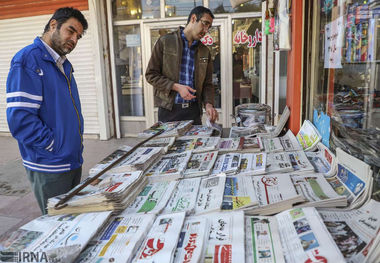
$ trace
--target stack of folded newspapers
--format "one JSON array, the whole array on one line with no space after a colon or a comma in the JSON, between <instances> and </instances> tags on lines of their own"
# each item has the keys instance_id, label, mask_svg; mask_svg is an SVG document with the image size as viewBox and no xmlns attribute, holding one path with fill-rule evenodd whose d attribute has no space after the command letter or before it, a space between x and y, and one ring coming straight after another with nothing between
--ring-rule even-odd
<instances>
[{"instance_id":1,"label":"stack of folded newspapers","mask_svg":"<svg viewBox=\"0 0 380 263\"><path fill-rule=\"evenodd\" d=\"M68 213L79 213L111 210L115 212L120 212L130 205L147 183L147 178L144 177L142 171L134 171L136 172L124 173L105 173L95 180L66 202L64 207L59 209L54 208L56 204L65 197L93 178L91 176L79 184L78 186L67 193L48 199L47 207L49 215L63 214Z\"/></svg>"},{"instance_id":2,"label":"stack of folded newspapers","mask_svg":"<svg viewBox=\"0 0 380 263\"><path fill-rule=\"evenodd\" d=\"M186 152L169 154L165 155L155 163L152 166L146 173L146 177L148 177L150 182L165 181L170 181L179 179L183 177L184 172L191 157L192 151L184 151Z\"/></svg>"},{"instance_id":3,"label":"stack of folded newspapers","mask_svg":"<svg viewBox=\"0 0 380 263\"><path fill-rule=\"evenodd\" d=\"M241 160L239 169L238 174L241 175L257 175L266 173L266 153L244 153L242 154L241 155Z\"/></svg>"},{"instance_id":4,"label":"stack of folded newspapers","mask_svg":"<svg viewBox=\"0 0 380 263\"><path fill-rule=\"evenodd\" d=\"M192 136L188 137L181 137L177 138L173 145L169 148L168 153L179 153L190 150L194 152L204 152L217 150L220 139L219 137L199 137Z\"/></svg>"},{"instance_id":5,"label":"stack of folded newspapers","mask_svg":"<svg viewBox=\"0 0 380 263\"><path fill-rule=\"evenodd\" d=\"M219 144L219 153L234 152L239 151L243 149L244 141L244 137L240 137L238 138L221 138Z\"/></svg>"},{"instance_id":6,"label":"stack of folded newspapers","mask_svg":"<svg viewBox=\"0 0 380 263\"><path fill-rule=\"evenodd\" d=\"M239 153L227 153L225 154L219 155L215 163L212 171L211 174L226 173L224 174L231 175L237 173L239 169L241 160L241 154Z\"/></svg>"},{"instance_id":7,"label":"stack of folded newspapers","mask_svg":"<svg viewBox=\"0 0 380 263\"><path fill-rule=\"evenodd\" d=\"M223 195L225 187L226 175L222 173L214 176L206 177L202 178L199 189L195 205L195 214L199 215L214 212L220 211L222 206L223 199Z\"/></svg>"},{"instance_id":8,"label":"stack of folded newspapers","mask_svg":"<svg viewBox=\"0 0 380 263\"><path fill-rule=\"evenodd\" d=\"M301 150L302 151L297 151L285 152L288 156L294 170L294 172L299 173L315 172L314 171L314 167L310 162L305 154L305 152Z\"/></svg>"},{"instance_id":9,"label":"stack of folded newspapers","mask_svg":"<svg viewBox=\"0 0 380 263\"><path fill-rule=\"evenodd\" d=\"M311 151L305 152L306 155L310 162L314 167L315 172L319 173L323 173L326 177L330 177L335 175L337 166L336 162L336 158L335 156L323 143L319 142L317 145L317 150L313 152Z\"/></svg>"},{"instance_id":10,"label":"stack of folded newspapers","mask_svg":"<svg viewBox=\"0 0 380 263\"><path fill-rule=\"evenodd\" d=\"M165 137L163 138L155 138L150 140L146 142L141 146L146 147L162 147L164 152L166 153L170 147L174 144L175 140L175 137Z\"/></svg>"},{"instance_id":11,"label":"stack of folded newspapers","mask_svg":"<svg viewBox=\"0 0 380 263\"><path fill-rule=\"evenodd\" d=\"M207 175L211 173L213 167L218 156L218 151L213 151L211 152L197 153L193 153L188 163L187 164L186 170L184 172L184 176L185 178L196 177Z\"/></svg>"},{"instance_id":12,"label":"stack of folded newspapers","mask_svg":"<svg viewBox=\"0 0 380 263\"><path fill-rule=\"evenodd\" d=\"M124 145L125 146L122 146L118 149L113 152L89 170L89 175L91 176L96 174L100 172L108 167L114 163L124 155L130 150L132 149L132 147Z\"/></svg>"},{"instance_id":13,"label":"stack of folded newspapers","mask_svg":"<svg viewBox=\"0 0 380 263\"><path fill-rule=\"evenodd\" d=\"M267 164L266 173L284 173L293 171L294 169L287 153L285 152L281 152L277 153L268 153L267 156Z\"/></svg>"},{"instance_id":14,"label":"stack of folded newspapers","mask_svg":"<svg viewBox=\"0 0 380 263\"><path fill-rule=\"evenodd\" d=\"M238 152L261 152L264 150L264 146L261 138L259 137L244 137L243 148Z\"/></svg>"},{"instance_id":15,"label":"stack of folded newspapers","mask_svg":"<svg viewBox=\"0 0 380 263\"><path fill-rule=\"evenodd\" d=\"M211 137L213 133L214 129L211 127L199 125L194 125L183 135L185 136L189 136L206 137Z\"/></svg>"},{"instance_id":16,"label":"stack of folded newspapers","mask_svg":"<svg viewBox=\"0 0 380 263\"><path fill-rule=\"evenodd\" d=\"M193 120L189 120L188 121L184 121L162 122L158 122L156 123L148 129L147 129L140 133L138 135L139 138L148 138L159 132L163 130L162 134L158 135L159 138L166 137L172 137L172 136L176 137L181 136L185 133L191 128Z\"/></svg>"},{"instance_id":17,"label":"stack of folded newspapers","mask_svg":"<svg viewBox=\"0 0 380 263\"><path fill-rule=\"evenodd\" d=\"M253 181L254 187L259 204L259 206L251 208L245 209L245 213L248 215L268 215L280 212L293 207L294 204L300 203L306 201L302 194L297 193L289 174L271 174L273 175L253 176L251 177Z\"/></svg>"},{"instance_id":18,"label":"stack of folded newspapers","mask_svg":"<svg viewBox=\"0 0 380 263\"><path fill-rule=\"evenodd\" d=\"M118 173L135 171L139 170L140 171L144 171L148 168L157 160L161 157L164 151L163 147L139 147L109 171L112 173Z\"/></svg>"}]
</instances>

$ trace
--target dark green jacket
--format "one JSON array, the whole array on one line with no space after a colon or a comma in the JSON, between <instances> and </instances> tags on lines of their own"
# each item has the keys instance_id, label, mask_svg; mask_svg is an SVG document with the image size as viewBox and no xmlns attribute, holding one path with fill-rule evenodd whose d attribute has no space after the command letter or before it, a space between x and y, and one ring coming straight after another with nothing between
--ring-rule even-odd
<instances>
[{"instance_id":1,"label":"dark green jacket","mask_svg":"<svg viewBox=\"0 0 380 263\"><path fill-rule=\"evenodd\" d=\"M177 31L170 33L159 38L154 47L152 53L145 75L146 79L154 88L154 104L156 107L160 107L171 110L173 106L177 92L172 90L173 83L179 83L182 56L183 44L179 28ZM214 88L212 82L213 65L209 49L199 41L198 47L196 47L194 64L195 68L194 75L195 78L194 85L198 102L202 113L202 106L207 103L214 104Z\"/></svg>"}]
</instances>

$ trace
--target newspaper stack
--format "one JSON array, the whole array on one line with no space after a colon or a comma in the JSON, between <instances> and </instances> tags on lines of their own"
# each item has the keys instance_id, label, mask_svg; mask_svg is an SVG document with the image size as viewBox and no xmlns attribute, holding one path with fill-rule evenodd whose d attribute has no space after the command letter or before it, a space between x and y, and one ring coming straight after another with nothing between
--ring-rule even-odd
<instances>
[{"instance_id":1,"label":"newspaper stack","mask_svg":"<svg viewBox=\"0 0 380 263\"><path fill-rule=\"evenodd\" d=\"M162 147L139 147L109 171L111 173L119 173L135 171L144 171L148 168L159 158L160 158L164 151Z\"/></svg>"},{"instance_id":2,"label":"newspaper stack","mask_svg":"<svg viewBox=\"0 0 380 263\"><path fill-rule=\"evenodd\" d=\"M264 124L256 123L255 125L247 127L242 127L234 126L230 128L230 131L229 138L234 138L250 136L255 136L258 134L264 134L268 133L268 131L265 127Z\"/></svg>"},{"instance_id":3,"label":"newspaper stack","mask_svg":"<svg viewBox=\"0 0 380 263\"><path fill-rule=\"evenodd\" d=\"M180 236L175 253L174 258L174 263L193 262L202 262L202 258L205 245L206 241L208 237L207 232L209 228L208 220L206 218L198 217L188 217L185 221L181 231Z\"/></svg>"},{"instance_id":4,"label":"newspaper stack","mask_svg":"<svg viewBox=\"0 0 380 263\"><path fill-rule=\"evenodd\" d=\"M224 173L228 175L230 175L235 174L238 170L240 166L241 158L241 154L237 153L226 153L228 154L219 155L216 161L213 169L211 173L213 174Z\"/></svg>"},{"instance_id":5,"label":"newspaper stack","mask_svg":"<svg viewBox=\"0 0 380 263\"><path fill-rule=\"evenodd\" d=\"M117 216L112 217L104 229L105 230L99 232L89 243L85 250L80 255L76 262L78 263L116 262L126 263L131 261L152 225L155 219L155 215L151 214L144 215L134 214L130 215L124 211L124 212Z\"/></svg>"},{"instance_id":6,"label":"newspaper stack","mask_svg":"<svg viewBox=\"0 0 380 263\"><path fill-rule=\"evenodd\" d=\"M244 137L239 137L241 138L221 138L219 144L218 149L219 147L219 153L233 152L240 151L243 149L244 141Z\"/></svg>"},{"instance_id":7,"label":"newspaper stack","mask_svg":"<svg viewBox=\"0 0 380 263\"><path fill-rule=\"evenodd\" d=\"M184 212L188 215L194 212L195 205L200 185L201 178L192 178L188 179L184 179L179 181L168 202L163 212L164 213Z\"/></svg>"},{"instance_id":8,"label":"newspaper stack","mask_svg":"<svg viewBox=\"0 0 380 263\"><path fill-rule=\"evenodd\" d=\"M243 148L239 151L242 152L260 152L264 150L264 146L260 137L244 137L244 139Z\"/></svg>"},{"instance_id":9,"label":"newspaper stack","mask_svg":"<svg viewBox=\"0 0 380 263\"><path fill-rule=\"evenodd\" d=\"M74 261L75 259L86 246L91 239L99 230L109 217L112 212L99 212L95 213L70 214L55 216L41 216L24 225L4 239L0 241L1 255L2 262L19 262L13 253L9 254L13 257L6 259L7 252L19 252L24 251L37 254L38 253L41 260L33 259L28 262L65 262L69 263Z\"/></svg>"},{"instance_id":10,"label":"newspaper stack","mask_svg":"<svg viewBox=\"0 0 380 263\"><path fill-rule=\"evenodd\" d=\"M258 202L252 180L251 176L230 176L226 178L225 188L223 197L222 210L230 211L235 210L241 209L258 205Z\"/></svg>"},{"instance_id":11,"label":"newspaper stack","mask_svg":"<svg viewBox=\"0 0 380 263\"><path fill-rule=\"evenodd\" d=\"M216 213L208 215L207 218L210 221L209 234L208 240L206 242L206 248L205 253L201 262L245 262L245 245L244 238L245 234L244 221L244 213L241 211L233 211L235 212L223 213Z\"/></svg>"},{"instance_id":12,"label":"newspaper stack","mask_svg":"<svg viewBox=\"0 0 380 263\"><path fill-rule=\"evenodd\" d=\"M211 137L213 133L214 129L211 127L199 125L194 125L183 135L185 136L189 136L206 137Z\"/></svg>"},{"instance_id":13,"label":"newspaper stack","mask_svg":"<svg viewBox=\"0 0 380 263\"><path fill-rule=\"evenodd\" d=\"M137 172L125 173L120 173L116 174L106 173L102 175L66 202L64 207L56 210L55 206L58 202L84 184L85 184L93 177L89 177L83 181L76 187L67 193L48 199L47 207L49 215L54 215L70 213L78 213L102 211L112 210L116 213L125 209L134 199L140 191L144 188L147 183L147 179L143 175L141 171L135 171Z\"/></svg>"},{"instance_id":14,"label":"newspaper stack","mask_svg":"<svg viewBox=\"0 0 380 263\"><path fill-rule=\"evenodd\" d=\"M245 262L260 262L267 263L272 262L285 263L285 258L282 249L281 241L277 221L275 217L253 216L245 216L245 225L246 229L245 233L246 249Z\"/></svg>"},{"instance_id":15,"label":"newspaper stack","mask_svg":"<svg viewBox=\"0 0 380 263\"><path fill-rule=\"evenodd\" d=\"M336 149L337 159L337 174L334 176L326 179L329 183L338 194L346 197L348 201L350 209L359 207L369 200L373 182L372 173L371 169L369 165L345 152L339 148Z\"/></svg>"},{"instance_id":16,"label":"newspaper stack","mask_svg":"<svg viewBox=\"0 0 380 263\"><path fill-rule=\"evenodd\" d=\"M89 170L89 175L92 176L96 174L97 174L111 165L119 159L124 155L130 150L133 148L129 146L124 145L126 146L121 146L120 148L116 150L105 158L100 162L96 164L96 165Z\"/></svg>"},{"instance_id":17,"label":"newspaper stack","mask_svg":"<svg viewBox=\"0 0 380 263\"><path fill-rule=\"evenodd\" d=\"M169 148L168 153L180 153L186 151L192 150L194 152L204 152L216 150L218 147L219 142L220 138L218 137L179 137L181 138L177 138L173 145Z\"/></svg>"},{"instance_id":18,"label":"newspaper stack","mask_svg":"<svg viewBox=\"0 0 380 263\"><path fill-rule=\"evenodd\" d=\"M256 176L251 177L253 181L255 191L258 199L259 205L258 207L250 208L246 209L245 211L247 215L268 215L280 212L290 208L295 204L305 201L304 197L302 195L298 194L293 184L289 174L276 174L272 175Z\"/></svg>"},{"instance_id":19,"label":"newspaper stack","mask_svg":"<svg viewBox=\"0 0 380 263\"><path fill-rule=\"evenodd\" d=\"M294 172L301 173L314 172L314 167L310 162L304 152L304 151L300 150L302 151L286 152L286 153L288 156L294 170Z\"/></svg>"},{"instance_id":20,"label":"newspaper stack","mask_svg":"<svg viewBox=\"0 0 380 263\"><path fill-rule=\"evenodd\" d=\"M316 149L317 145L322 139L322 137L316 128L309 120L305 120L301 128L296 136L297 139L299 143L302 147L304 151L313 151Z\"/></svg>"},{"instance_id":21,"label":"newspaper stack","mask_svg":"<svg viewBox=\"0 0 380 263\"><path fill-rule=\"evenodd\" d=\"M170 182L164 182L150 183L142 190L129 207L125 209L125 212L130 214L135 213L148 213L157 214L161 212L165 207L171 195L176 187L177 183L175 180Z\"/></svg>"},{"instance_id":22,"label":"newspaper stack","mask_svg":"<svg viewBox=\"0 0 380 263\"><path fill-rule=\"evenodd\" d=\"M281 239L286 262L298 263L313 262L327 262L342 263L346 262L343 256L328 231L316 209L313 207L308 207L304 208L297 208L285 211L274 216L276 218L278 225L278 229Z\"/></svg>"},{"instance_id":23,"label":"newspaper stack","mask_svg":"<svg viewBox=\"0 0 380 263\"><path fill-rule=\"evenodd\" d=\"M203 178L201 182L199 190L195 207L195 214L203 214L207 213L220 211L222 205L223 199L223 195L225 187L226 175L222 173L215 176Z\"/></svg>"},{"instance_id":24,"label":"newspaper stack","mask_svg":"<svg viewBox=\"0 0 380 263\"><path fill-rule=\"evenodd\" d=\"M365 262L378 262L379 257L374 257L376 248L379 249L378 244L379 239L380 221L380 215L378 211L380 210L380 203L374 200L370 200L368 203L357 209L346 211L335 209L323 210L325 209L319 209L318 211L322 218L324 223L347 262L354 262L358 263Z\"/></svg>"},{"instance_id":25,"label":"newspaper stack","mask_svg":"<svg viewBox=\"0 0 380 263\"><path fill-rule=\"evenodd\" d=\"M279 138L282 145L285 151L298 151L303 150L302 146L299 143L294 135L291 130L288 130L286 134L284 136L280 137Z\"/></svg>"},{"instance_id":26,"label":"newspaper stack","mask_svg":"<svg viewBox=\"0 0 380 263\"><path fill-rule=\"evenodd\" d=\"M175 141L175 137L166 137L162 138L155 138L148 141L143 144L143 147L162 147L165 153L167 152L169 148L173 145Z\"/></svg>"},{"instance_id":27,"label":"newspaper stack","mask_svg":"<svg viewBox=\"0 0 380 263\"><path fill-rule=\"evenodd\" d=\"M270 153L283 152L284 150L283 146L282 146L280 138L276 137L274 138L262 138L262 142L265 150L265 152Z\"/></svg>"},{"instance_id":28,"label":"newspaper stack","mask_svg":"<svg viewBox=\"0 0 380 263\"><path fill-rule=\"evenodd\" d=\"M239 175L257 175L264 174L266 171L266 153L255 153L257 154L251 153L243 153L245 154L241 154L241 160L239 170Z\"/></svg>"},{"instance_id":29,"label":"newspaper stack","mask_svg":"<svg viewBox=\"0 0 380 263\"><path fill-rule=\"evenodd\" d=\"M290 172L294 170L291 162L288 155L284 152L279 152L281 153L271 153L267 154L267 164L266 173L283 173Z\"/></svg>"},{"instance_id":30,"label":"newspaper stack","mask_svg":"<svg viewBox=\"0 0 380 263\"><path fill-rule=\"evenodd\" d=\"M146 174L150 182L166 181L170 181L179 179L183 177L183 174L191 157L191 151L186 151L186 152L175 154L169 154L162 156L162 158L154 164Z\"/></svg>"},{"instance_id":31,"label":"newspaper stack","mask_svg":"<svg viewBox=\"0 0 380 263\"><path fill-rule=\"evenodd\" d=\"M192 154L191 158L187 164L186 170L184 172L184 177L187 178L209 175L211 172L215 162L218 156L218 151L212 151L214 152L196 153Z\"/></svg>"},{"instance_id":32,"label":"newspaper stack","mask_svg":"<svg viewBox=\"0 0 380 263\"><path fill-rule=\"evenodd\" d=\"M314 167L314 170L318 173L323 173L326 177L330 177L335 175L336 173L336 167L337 167L335 155L323 144L320 141L317 145L317 151L313 152L310 151L305 153L310 162Z\"/></svg>"},{"instance_id":33,"label":"newspaper stack","mask_svg":"<svg viewBox=\"0 0 380 263\"><path fill-rule=\"evenodd\" d=\"M313 173L304 175L291 174L291 178L296 189L298 193L303 195L307 201L307 202L298 206L302 206L301 207L305 206L322 207L343 207L347 206L347 197L338 195L327 181L323 174Z\"/></svg>"},{"instance_id":34,"label":"newspaper stack","mask_svg":"<svg viewBox=\"0 0 380 263\"><path fill-rule=\"evenodd\" d=\"M134 262L172 262L184 221L185 217L185 213L172 213L174 214L159 215L156 219L153 225L142 244L133 261Z\"/></svg>"},{"instance_id":35,"label":"newspaper stack","mask_svg":"<svg viewBox=\"0 0 380 263\"><path fill-rule=\"evenodd\" d=\"M161 131L161 130L165 130L162 134L158 135L159 138L168 137L175 137L182 136L185 132L191 128L193 120L186 120L188 121L184 121L162 122L158 122L156 123L148 129L147 129L140 133L138 135L139 138L148 138Z\"/></svg>"}]
</instances>

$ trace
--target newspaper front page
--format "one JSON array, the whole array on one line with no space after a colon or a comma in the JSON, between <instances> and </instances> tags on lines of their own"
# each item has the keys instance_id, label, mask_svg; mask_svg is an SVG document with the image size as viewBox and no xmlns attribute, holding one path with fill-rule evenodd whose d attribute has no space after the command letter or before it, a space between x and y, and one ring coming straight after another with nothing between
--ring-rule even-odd
<instances>
[{"instance_id":1,"label":"newspaper front page","mask_svg":"<svg viewBox=\"0 0 380 263\"><path fill-rule=\"evenodd\" d=\"M222 205L223 199L223 195L225 187L226 175L224 174L219 174L215 176L207 177L202 179L198 193L197 199L195 207L195 214L201 214L213 212L220 211Z\"/></svg>"},{"instance_id":2,"label":"newspaper front page","mask_svg":"<svg viewBox=\"0 0 380 263\"><path fill-rule=\"evenodd\" d=\"M173 192L163 212L163 213L186 212L186 214L191 214L194 210L198 192L200 185L201 179L202 178L198 177L196 178L183 179L179 181L176 188Z\"/></svg>"},{"instance_id":3,"label":"newspaper front page","mask_svg":"<svg viewBox=\"0 0 380 263\"><path fill-rule=\"evenodd\" d=\"M222 206L222 210L230 211L258 205L258 202L254 188L253 183L251 176L230 176L226 178L225 187Z\"/></svg>"},{"instance_id":4,"label":"newspaper front page","mask_svg":"<svg viewBox=\"0 0 380 263\"><path fill-rule=\"evenodd\" d=\"M246 245L246 263L270 263L274 262L279 263L285 263L285 259L283 254L281 242L279 233L277 221L275 217L251 216L245 216L246 229L246 233L245 237Z\"/></svg>"},{"instance_id":5,"label":"newspaper front page","mask_svg":"<svg viewBox=\"0 0 380 263\"><path fill-rule=\"evenodd\" d=\"M309 172L314 172L314 167L310 162L304 152L305 151L290 151L292 152L287 152L288 156L294 170L294 172L302 173Z\"/></svg>"},{"instance_id":6,"label":"newspaper front page","mask_svg":"<svg viewBox=\"0 0 380 263\"><path fill-rule=\"evenodd\" d=\"M251 153L243 153L245 154L241 154L241 160L239 170L239 175L257 175L264 174L266 171L266 162L267 164L266 158L267 154L265 153L255 153L257 154Z\"/></svg>"},{"instance_id":7,"label":"newspaper front page","mask_svg":"<svg viewBox=\"0 0 380 263\"><path fill-rule=\"evenodd\" d=\"M239 137L241 138L221 138L219 144L219 151L220 153L225 152L232 152L241 151L239 150L243 149L244 141L244 137Z\"/></svg>"},{"instance_id":8,"label":"newspaper front page","mask_svg":"<svg viewBox=\"0 0 380 263\"><path fill-rule=\"evenodd\" d=\"M322 209L318 210L326 226L347 262L359 263L364 262L372 242L376 237L380 227L380 203L374 200L372 200L360 208L348 211L330 210L324 210Z\"/></svg>"},{"instance_id":9,"label":"newspaper front page","mask_svg":"<svg viewBox=\"0 0 380 263\"><path fill-rule=\"evenodd\" d=\"M213 152L197 153L193 153L188 163L187 164L186 170L184 172L184 178L188 178L201 176L208 175L211 173L213 167L218 156L218 151L211 151Z\"/></svg>"},{"instance_id":10,"label":"newspaper front page","mask_svg":"<svg viewBox=\"0 0 380 263\"><path fill-rule=\"evenodd\" d=\"M185 217L185 213L175 213L171 214L161 215L157 217L138 252L132 262L172 262L174 255L175 250L177 246L179 237L181 232Z\"/></svg>"},{"instance_id":11,"label":"newspaper front page","mask_svg":"<svg viewBox=\"0 0 380 263\"><path fill-rule=\"evenodd\" d=\"M116 150L105 158L100 162L98 163L93 167L89 170L89 175L92 176L96 175L97 174L111 165L119 159L130 150L133 148L125 145Z\"/></svg>"},{"instance_id":12,"label":"newspaper front page","mask_svg":"<svg viewBox=\"0 0 380 263\"><path fill-rule=\"evenodd\" d=\"M185 136L189 136L206 137L210 137L212 134L214 129L211 127L199 125L192 125L192 127L183 135Z\"/></svg>"},{"instance_id":13,"label":"newspaper front page","mask_svg":"<svg viewBox=\"0 0 380 263\"><path fill-rule=\"evenodd\" d=\"M280 152L282 153L271 153L267 154L267 166L266 173L283 173L290 172L294 170L291 162L288 155L284 152Z\"/></svg>"},{"instance_id":14,"label":"newspaper front page","mask_svg":"<svg viewBox=\"0 0 380 263\"><path fill-rule=\"evenodd\" d=\"M104 230L98 233L96 237L91 240L89 244L76 261L76 263L87 263L112 262L129 263L138 249L152 225L155 219L155 215L151 214L142 215L140 214L129 214L125 212L117 216L112 217Z\"/></svg>"},{"instance_id":15,"label":"newspaper front page","mask_svg":"<svg viewBox=\"0 0 380 263\"><path fill-rule=\"evenodd\" d=\"M322 137L316 128L309 120L305 120L301 128L296 136L297 139L299 143L302 147L304 151L312 151L316 149L318 142L320 142L322 138Z\"/></svg>"},{"instance_id":16,"label":"newspaper front page","mask_svg":"<svg viewBox=\"0 0 380 263\"><path fill-rule=\"evenodd\" d=\"M174 181L169 182L163 182L149 183L140 193L136 198L132 204L126 209L126 212L131 213L156 213L154 214L160 213L165 206L176 186L178 182Z\"/></svg>"},{"instance_id":17,"label":"newspaper front page","mask_svg":"<svg viewBox=\"0 0 380 263\"><path fill-rule=\"evenodd\" d=\"M291 130L288 130L286 134L280 138L281 143L285 151L299 151L303 150L302 146L298 143L297 139L294 135Z\"/></svg>"},{"instance_id":18,"label":"newspaper front page","mask_svg":"<svg viewBox=\"0 0 380 263\"><path fill-rule=\"evenodd\" d=\"M314 262L327 262L342 263L346 262L323 222L316 209L312 207L307 207L305 208L298 208L287 210L276 215L275 218L277 219L279 231L285 256L287 262L297 263Z\"/></svg>"},{"instance_id":19,"label":"newspaper front page","mask_svg":"<svg viewBox=\"0 0 380 263\"><path fill-rule=\"evenodd\" d=\"M196 263L201 262L203 252L206 240L208 237L207 232L209 228L209 224L207 218L197 217L188 217L185 221L180 235L176 251L174 257L174 263Z\"/></svg>"},{"instance_id":20,"label":"newspaper front page","mask_svg":"<svg viewBox=\"0 0 380 263\"><path fill-rule=\"evenodd\" d=\"M155 138L148 141L143 144L143 147L161 147L163 148L165 153L167 152L169 148L173 145L175 141L175 137L165 137L163 138Z\"/></svg>"},{"instance_id":21,"label":"newspaper front page","mask_svg":"<svg viewBox=\"0 0 380 263\"><path fill-rule=\"evenodd\" d=\"M320 142L319 142L317 146L317 151L313 152L305 152L306 155L309 160L314 167L315 171L318 173L322 173L327 177L331 177L335 175L336 171L336 158L334 154L325 146Z\"/></svg>"},{"instance_id":22,"label":"newspaper front page","mask_svg":"<svg viewBox=\"0 0 380 263\"><path fill-rule=\"evenodd\" d=\"M231 174L235 174L238 170L240 166L241 156L241 154L237 153L229 153L225 154L219 155L214 165L214 167L211 173L211 174L215 174L224 173L229 175Z\"/></svg>"},{"instance_id":23,"label":"newspaper front page","mask_svg":"<svg viewBox=\"0 0 380 263\"><path fill-rule=\"evenodd\" d=\"M207 241L205 254L204 255L204 263L226 263L245 262L245 244L244 239L245 235L244 220L244 213L241 211L233 211L235 212L223 213L214 213L207 216L210 222L209 236Z\"/></svg>"},{"instance_id":24,"label":"newspaper front page","mask_svg":"<svg viewBox=\"0 0 380 263\"><path fill-rule=\"evenodd\" d=\"M276 137L274 138L262 138L262 141L264 146L265 152L270 153L283 152L284 150L284 149L281 143L280 138Z\"/></svg>"},{"instance_id":25,"label":"newspaper front page","mask_svg":"<svg viewBox=\"0 0 380 263\"><path fill-rule=\"evenodd\" d=\"M156 123L148 129L147 129L140 133L138 135L139 138L148 138L152 136L158 132L162 130L164 130L163 134L158 135L158 138L169 137L171 137L176 136L174 137L182 136L187 130L191 128L193 120L186 120L188 121L184 121L162 122L158 122Z\"/></svg>"}]
</instances>

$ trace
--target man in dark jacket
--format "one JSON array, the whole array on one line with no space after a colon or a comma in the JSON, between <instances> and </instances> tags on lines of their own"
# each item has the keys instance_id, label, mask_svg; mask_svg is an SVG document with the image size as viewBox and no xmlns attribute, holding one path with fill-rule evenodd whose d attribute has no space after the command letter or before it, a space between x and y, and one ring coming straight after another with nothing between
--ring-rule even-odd
<instances>
[{"instance_id":1,"label":"man in dark jacket","mask_svg":"<svg viewBox=\"0 0 380 263\"><path fill-rule=\"evenodd\" d=\"M42 213L46 214L47 199L67 192L80 182L82 165L83 137L83 119L77 86L73 74L73 68L65 55L72 51L88 26L86 19L79 10L67 7L58 9L46 25L42 37L36 37L34 43L24 48L17 53L12 60L7 82L7 118L10 131L17 140L22 158L26 171Z\"/></svg>"},{"instance_id":2,"label":"man in dark jacket","mask_svg":"<svg viewBox=\"0 0 380 263\"><path fill-rule=\"evenodd\" d=\"M218 114L213 105L214 101L214 88L212 82L212 61L209 49L204 45L200 41L210 28L212 24L214 16L210 10L202 6L198 6L193 9L189 15L186 27L180 27L176 32L170 33L159 38L153 49L151 58L148 65L145 76L147 80L154 88L154 103L156 107L159 107L158 114L159 121L195 120L193 124L201 124L201 118L204 106L209 119L213 122L218 118Z\"/></svg>"}]
</instances>

